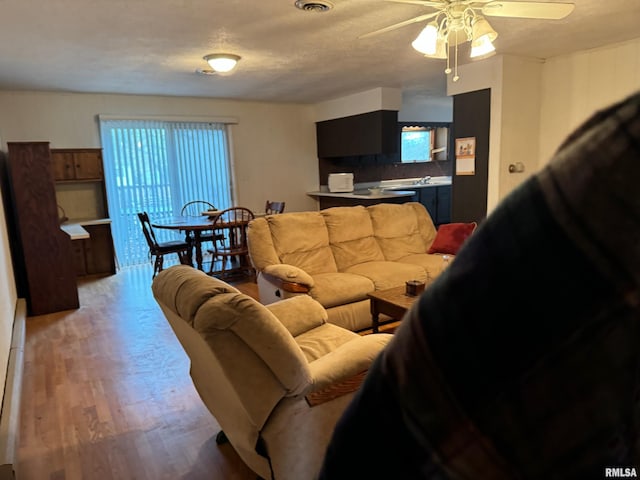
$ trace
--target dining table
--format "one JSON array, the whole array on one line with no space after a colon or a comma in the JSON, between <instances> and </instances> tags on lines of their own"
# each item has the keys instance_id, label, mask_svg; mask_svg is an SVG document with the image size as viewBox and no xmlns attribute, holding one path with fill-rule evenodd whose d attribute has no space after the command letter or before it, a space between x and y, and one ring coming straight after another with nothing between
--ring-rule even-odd
<instances>
[{"instance_id":1,"label":"dining table","mask_svg":"<svg viewBox=\"0 0 640 480\"><path fill-rule=\"evenodd\" d=\"M201 241L202 232L213 230L213 223L216 217L215 213L211 212L207 215L197 216L178 216L158 217L152 220L152 227L161 229L165 229L179 231L185 233L185 240L193 246L195 253L196 265L199 270L203 270L203 258Z\"/></svg>"}]
</instances>

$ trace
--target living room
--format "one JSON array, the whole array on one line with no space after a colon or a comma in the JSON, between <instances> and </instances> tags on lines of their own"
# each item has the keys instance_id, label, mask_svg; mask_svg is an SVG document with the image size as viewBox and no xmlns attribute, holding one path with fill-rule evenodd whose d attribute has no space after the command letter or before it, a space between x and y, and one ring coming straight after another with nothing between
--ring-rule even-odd
<instances>
[{"instance_id":1,"label":"living room","mask_svg":"<svg viewBox=\"0 0 640 480\"><path fill-rule=\"evenodd\" d=\"M318 203L305 192L320 188L314 123L325 119L338 102L346 115L362 113L362 99L378 110L385 87L375 85L365 90L313 103L287 103L218 98L202 98L159 95L43 91L13 87L0 89L0 149L4 150L7 142L30 141L49 141L54 148L101 147L97 115L131 116L208 117L212 115L235 118L232 146L236 173L238 202L258 211L274 191L287 201L287 211L315 210ZM498 54L493 58L459 67L460 80L454 84L450 80L444 95L433 97L434 102L450 102L451 96L491 87L491 128L487 211L491 211L503 198L526 178L544 165L567 134L594 111L635 91L640 83L640 37L620 42L603 38L596 48L578 50L542 61L515 56ZM0 285L0 326L3 339L11 338L18 301L3 209L0 209L0 274L7 280ZM10 355L11 344L6 340L0 346L0 356L3 375ZM526 171L518 175L509 173L508 167L515 159L523 163ZM398 107L401 112L410 106L402 104Z\"/></svg>"}]
</instances>

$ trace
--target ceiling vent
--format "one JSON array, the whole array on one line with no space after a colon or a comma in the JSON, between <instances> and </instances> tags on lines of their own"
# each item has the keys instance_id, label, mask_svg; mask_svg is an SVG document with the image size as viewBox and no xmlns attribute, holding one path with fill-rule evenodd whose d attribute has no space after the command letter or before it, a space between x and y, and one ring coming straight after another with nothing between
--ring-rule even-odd
<instances>
[{"instance_id":1,"label":"ceiling vent","mask_svg":"<svg viewBox=\"0 0 640 480\"><path fill-rule=\"evenodd\" d=\"M319 13L328 11L333 8L333 4L327 1L319 0L295 0L295 7L304 11L317 12Z\"/></svg>"}]
</instances>

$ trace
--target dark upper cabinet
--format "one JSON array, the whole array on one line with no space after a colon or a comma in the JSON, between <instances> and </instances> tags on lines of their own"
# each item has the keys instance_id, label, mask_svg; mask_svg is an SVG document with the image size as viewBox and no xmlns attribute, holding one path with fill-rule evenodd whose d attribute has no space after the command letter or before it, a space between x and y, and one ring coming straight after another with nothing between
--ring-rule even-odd
<instances>
[{"instance_id":1,"label":"dark upper cabinet","mask_svg":"<svg viewBox=\"0 0 640 480\"><path fill-rule=\"evenodd\" d=\"M380 110L372 112L319 122L316 123L317 139L317 152L319 158L359 156L360 155L398 154L399 142L397 133L398 111Z\"/></svg>"}]
</instances>

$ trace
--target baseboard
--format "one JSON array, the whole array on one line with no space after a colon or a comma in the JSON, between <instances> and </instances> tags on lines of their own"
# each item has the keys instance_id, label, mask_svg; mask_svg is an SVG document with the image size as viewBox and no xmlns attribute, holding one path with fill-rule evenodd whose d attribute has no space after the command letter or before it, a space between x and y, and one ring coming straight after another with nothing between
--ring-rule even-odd
<instances>
[{"instance_id":1,"label":"baseboard","mask_svg":"<svg viewBox=\"0 0 640 480\"><path fill-rule=\"evenodd\" d=\"M0 480L15 480L17 463L17 449L20 419L20 410L23 372L24 364L24 354L26 319L26 301L18 298L14 321L4 394L0 419Z\"/></svg>"}]
</instances>

